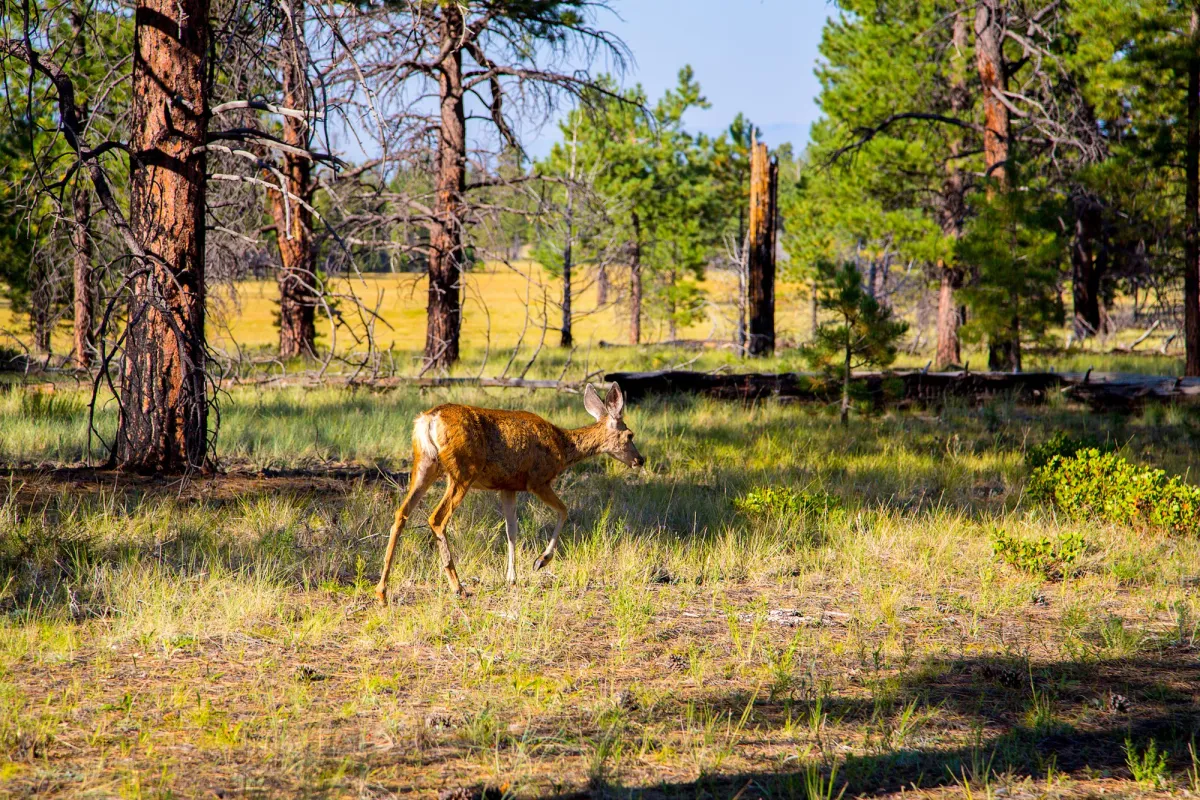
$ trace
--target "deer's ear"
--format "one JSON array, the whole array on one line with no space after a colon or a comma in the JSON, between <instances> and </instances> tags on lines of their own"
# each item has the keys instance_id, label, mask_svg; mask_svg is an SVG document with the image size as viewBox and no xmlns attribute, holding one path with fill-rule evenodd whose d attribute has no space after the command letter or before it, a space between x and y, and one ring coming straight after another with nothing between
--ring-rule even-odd
<instances>
[{"instance_id":1,"label":"deer's ear","mask_svg":"<svg viewBox=\"0 0 1200 800\"><path fill-rule=\"evenodd\" d=\"M585 408L598 422L606 413L606 406L604 401L600 397L593 385L589 383L584 390L584 402Z\"/></svg>"},{"instance_id":2,"label":"deer's ear","mask_svg":"<svg viewBox=\"0 0 1200 800\"><path fill-rule=\"evenodd\" d=\"M625 396L618 384L614 382L610 386L605 403L608 415L616 420L622 417L625 405Z\"/></svg>"}]
</instances>

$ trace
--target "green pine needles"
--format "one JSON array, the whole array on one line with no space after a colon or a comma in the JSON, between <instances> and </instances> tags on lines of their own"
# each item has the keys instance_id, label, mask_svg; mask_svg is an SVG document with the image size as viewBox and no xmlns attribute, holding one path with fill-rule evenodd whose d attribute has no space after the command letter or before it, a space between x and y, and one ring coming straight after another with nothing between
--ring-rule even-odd
<instances>
[{"instance_id":1,"label":"green pine needles","mask_svg":"<svg viewBox=\"0 0 1200 800\"><path fill-rule=\"evenodd\" d=\"M887 367L896 359L898 341L908 329L907 323L894 317L891 307L882 304L864 288L861 274L853 263L844 263L839 266L827 262L819 265L818 306L832 317L816 327L813 342L804 349L804 356L814 368L841 375L842 381L841 423L848 424L850 382L852 369L867 366Z\"/></svg>"}]
</instances>

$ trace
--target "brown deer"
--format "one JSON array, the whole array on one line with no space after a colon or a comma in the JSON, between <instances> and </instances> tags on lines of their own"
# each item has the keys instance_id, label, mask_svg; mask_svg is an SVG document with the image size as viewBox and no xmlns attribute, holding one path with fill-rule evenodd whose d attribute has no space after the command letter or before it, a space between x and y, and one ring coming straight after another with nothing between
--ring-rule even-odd
<instances>
[{"instance_id":1,"label":"brown deer","mask_svg":"<svg viewBox=\"0 0 1200 800\"><path fill-rule=\"evenodd\" d=\"M412 511L430 488L444 474L447 478L447 490L429 518L445 574L454 593L465 594L457 575L446 534L449 519L470 489L499 491L507 535L507 580L510 585L516 582L515 549L517 532L516 493L527 490L557 511L559 518L548 544L533 566L536 571L544 567L553 557L569 512L552 488L553 481L569 467L595 455L607 454L633 468L645 464L622 417L626 398L615 382L603 401L590 383L584 391L584 406L597 422L579 429L563 429L530 412L487 409L451 404L438 406L416 417L413 433L413 466L408 493L398 510L391 531L376 596L383 605L387 605L387 584L397 539Z\"/></svg>"}]
</instances>

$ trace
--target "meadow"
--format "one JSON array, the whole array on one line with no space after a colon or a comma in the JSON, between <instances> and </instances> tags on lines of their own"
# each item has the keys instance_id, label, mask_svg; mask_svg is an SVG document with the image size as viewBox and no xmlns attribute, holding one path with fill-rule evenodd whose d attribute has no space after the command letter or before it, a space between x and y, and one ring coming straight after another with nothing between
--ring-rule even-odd
<instances>
[{"instance_id":1,"label":"meadow","mask_svg":"<svg viewBox=\"0 0 1200 800\"><path fill-rule=\"evenodd\" d=\"M561 282L530 260L508 263L490 262L465 275L463 326L464 359L455 374L499 374L514 347L531 356L544 337L543 357L534 368L551 377L558 377L548 366L556 364L553 348L559 341ZM353 336L363 334L370 320L376 348L387 353L387 364L403 374L419 372L425 333L426 277L413 273L367 273L358 278L334 281L333 292L357 297L369 312L360 316L348 299L339 304L350 326L341 328L334 340L326 313L317 313L318 348L334 346L341 354L365 349ZM607 370L653 368L686 362L697 354L604 347L629 342L629 313L624 296L629 274L619 266L609 270L615 300L599 306L594 277L585 266L577 281L573 325L577 362L583 363L591 353ZM278 345L278 286L272 280L247 280L210 286L207 337L218 357L269 357ZM1044 348L1026 354L1026 369L1085 370L1089 368L1176 375L1183 367L1182 340L1176 336L1166 354L1161 349L1174 330L1168 325L1152 331L1133 354L1112 353L1117 346L1130 346L1144 331L1137 325L1063 354ZM732 274L710 270L698 285L706 299L698 320L675 331L679 339L731 342L735 332L737 288ZM811 287L806 283L784 280L776 284L776 329L781 348L790 348L812 339ZM936 338L933 307L920 317L914 307L903 314L910 327L895 366L919 368L929 363ZM0 297L0 348L27 352L33 347L27 319ZM643 311L643 340L651 344L671 339L664 312L648 295ZM72 337L69 318L54 328L51 347L60 359L71 351ZM807 365L795 349L781 349L780 357L763 369L806 369ZM982 369L988 358L980 343L966 343L962 356L975 369ZM710 368L739 363L727 349L704 356L696 364ZM1059 346L1067 341L1066 328L1051 329L1048 342ZM1129 298L1117 298L1114 314L1129 316ZM601 360L601 347L609 350Z\"/></svg>"},{"instance_id":2,"label":"meadow","mask_svg":"<svg viewBox=\"0 0 1200 800\"><path fill-rule=\"evenodd\" d=\"M770 402L742 406L692 398L645 400L627 414L648 468L636 473L610 460L577 465L557 485L572 513L556 560L542 573L530 568L554 520L550 509L522 495L518 585L505 585L503 524L496 495L473 492L455 516L449 537L470 598L449 594L420 512L400 540L388 609L371 602L385 535L407 476L411 419L440 401L529 409L565 426L589 422L578 394L472 389L232 388L224 399L219 444L224 474L166 481L86 470L85 397L66 386L49 395L12 386L0 393L0 461L8 464L0 511L0 794L17 797L752 797L829 798L884 794L928 797L1195 796L1200 790L1197 755L1200 540L1065 516L1027 496L1026 452L1058 431L1107 443L1132 461L1188 477L1200 437L1200 414L1182 407L1126 416L1091 414L1056 399L1035 408L1009 402L856 415L843 430L831 408ZM1003 539L1075 543L1063 563L1047 571L1001 553ZM98 427L114 424L107 406Z\"/></svg>"}]
</instances>

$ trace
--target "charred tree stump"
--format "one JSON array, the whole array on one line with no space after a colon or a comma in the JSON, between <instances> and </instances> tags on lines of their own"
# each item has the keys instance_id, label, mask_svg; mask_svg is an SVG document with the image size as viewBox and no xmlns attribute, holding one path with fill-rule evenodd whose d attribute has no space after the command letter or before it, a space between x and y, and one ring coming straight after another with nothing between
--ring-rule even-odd
<instances>
[{"instance_id":1,"label":"charred tree stump","mask_svg":"<svg viewBox=\"0 0 1200 800\"><path fill-rule=\"evenodd\" d=\"M768 155L767 145L755 142L751 146L751 162L747 296L748 338L747 352L753 356L773 355L775 342L774 297L776 232L777 226L777 189L778 163Z\"/></svg>"}]
</instances>

